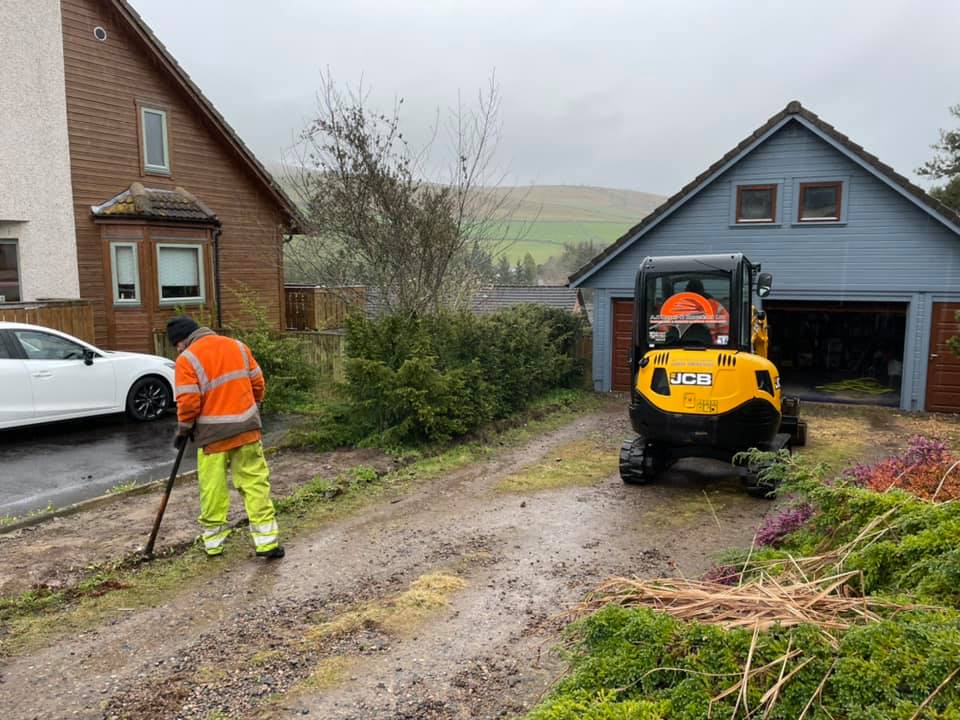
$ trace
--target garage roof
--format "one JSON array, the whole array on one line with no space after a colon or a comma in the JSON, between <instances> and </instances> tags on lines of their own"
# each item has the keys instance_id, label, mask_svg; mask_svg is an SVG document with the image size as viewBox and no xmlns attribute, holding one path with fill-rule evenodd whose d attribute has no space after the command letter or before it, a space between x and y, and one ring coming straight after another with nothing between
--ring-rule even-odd
<instances>
[{"instance_id":1,"label":"garage roof","mask_svg":"<svg viewBox=\"0 0 960 720\"><path fill-rule=\"evenodd\" d=\"M733 165L789 122L794 121L799 123L956 233L960 236L960 214L940 202L859 145L797 101L791 101L784 109L773 116L760 127L679 191L664 202L612 244L569 277L569 286L576 287L680 207Z\"/></svg>"}]
</instances>

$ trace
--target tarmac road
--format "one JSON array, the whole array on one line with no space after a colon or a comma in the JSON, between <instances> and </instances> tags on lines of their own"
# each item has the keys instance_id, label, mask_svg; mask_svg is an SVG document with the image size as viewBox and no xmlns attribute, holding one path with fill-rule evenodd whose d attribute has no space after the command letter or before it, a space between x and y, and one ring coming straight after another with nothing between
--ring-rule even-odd
<instances>
[{"instance_id":1,"label":"tarmac road","mask_svg":"<svg viewBox=\"0 0 960 720\"><path fill-rule=\"evenodd\" d=\"M117 485L132 482L141 484L167 477L176 458L172 443L176 425L175 415L171 413L160 420L148 423L134 423L120 414L11 430L0 431L0 516L19 516L51 505L58 508L105 493ZM276 442L290 424L287 418L266 418L265 423L265 443ZM195 454L187 450L180 472L192 471L196 466Z\"/></svg>"}]
</instances>

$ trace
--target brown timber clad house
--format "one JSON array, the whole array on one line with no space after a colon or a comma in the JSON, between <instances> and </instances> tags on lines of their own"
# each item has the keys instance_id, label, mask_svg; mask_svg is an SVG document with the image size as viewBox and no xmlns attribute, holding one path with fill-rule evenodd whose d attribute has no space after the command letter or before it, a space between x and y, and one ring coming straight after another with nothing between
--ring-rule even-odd
<instances>
[{"instance_id":1,"label":"brown timber clad house","mask_svg":"<svg viewBox=\"0 0 960 720\"><path fill-rule=\"evenodd\" d=\"M237 292L251 291L273 327L284 328L282 252L284 236L295 227L297 212L292 202L125 0L61 0L68 131L81 298L94 300L96 341L104 347L154 353L154 335L179 306L220 325L245 317Z\"/></svg>"}]
</instances>

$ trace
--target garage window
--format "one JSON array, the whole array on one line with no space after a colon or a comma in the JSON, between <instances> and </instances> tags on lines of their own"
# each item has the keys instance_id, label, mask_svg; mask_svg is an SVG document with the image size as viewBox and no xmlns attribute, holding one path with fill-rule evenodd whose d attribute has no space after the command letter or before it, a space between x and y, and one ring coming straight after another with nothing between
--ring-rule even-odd
<instances>
[{"instance_id":1,"label":"garage window","mask_svg":"<svg viewBox=\"0 0 960 720\"><path fill-rule=\"evenodd\" d=\"M18 265L18 249L16 240L8 239L0 239L0 302L19 302L21 298L19 266Z\"/></svg>"},{"instance_id":2,"label":"garage window","mask_svg":"<svg viewBox=\"0 0 960 720\"><path fill-rule=\"evenodd\" d=\"M737 187L736 204L736 224L769 224L776 223L777 197L777 184L766 184L764 185L741 185Z\"/></svg>"},{"instance_id":3,"label":"garage window","mask_svg":"<svg viewBox=\"0 0 960 720\"><path fill-rule=\"evenodd\" d=\"M139 273L137 253L137 245L132 243L115 243L111 245L112 274L115 304L140 304L140 292Z\"/></svg>"},{"instance_id":4,"label":"garage window","mask_svg":"<svg viewBox=\"0 0 960 720\"><path fill-rule=\"evenodd\" d=\"M837 221L841 220L842 182L819 182L817 183L801 183L799 190L799 211L798 222L824 222Z\"/></svg>"},{"instance_id":5,"label":"garage window","mask_svg":"<svg viewBox=\"0 0 960 720\"><path fill-rule=\"evenodd\" d=\"M161 303L174 304L186 301L195 302L204 302L203 267L202 245L162 244L157 246L160 299Z\"/></svg>"}]
</instances>

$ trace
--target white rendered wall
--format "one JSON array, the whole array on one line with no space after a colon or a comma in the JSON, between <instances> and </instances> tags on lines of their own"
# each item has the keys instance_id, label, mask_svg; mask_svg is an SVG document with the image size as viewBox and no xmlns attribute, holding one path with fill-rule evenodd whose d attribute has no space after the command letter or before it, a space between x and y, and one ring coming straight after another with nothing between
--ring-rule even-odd
<instances>
[{"instance_id":1,"label":"white rendered wall","mask_svg":"<svg viewBox=\"0 0 960 720\"><path fill-rule=\"evenodd\" d=\"M59 0L0 0L0 26L3 36L0 46L0 239L13 238L18 240L21 294L24 300L43 298L79 298L79 287L66 108L62 32Z\"/></svg>"}]
</instances>

